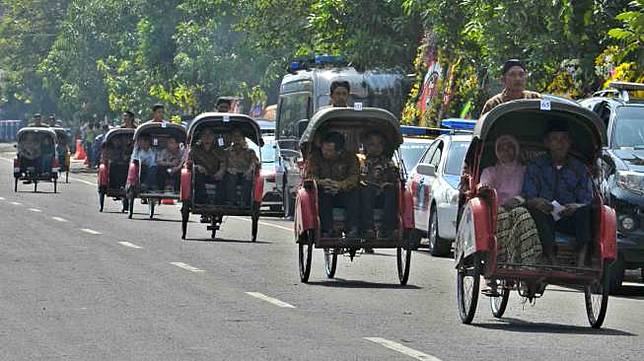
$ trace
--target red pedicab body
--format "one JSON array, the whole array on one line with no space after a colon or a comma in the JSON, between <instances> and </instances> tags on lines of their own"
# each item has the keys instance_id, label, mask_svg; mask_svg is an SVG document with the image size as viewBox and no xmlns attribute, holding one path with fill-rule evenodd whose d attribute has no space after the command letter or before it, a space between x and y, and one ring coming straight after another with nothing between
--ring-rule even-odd
<instances>
[{"instance_id":1,"label":"red pedicab body","mask_svg":"<svg viewBox=\"0 0 644 361\"><path fill-rule=\"evenodd\" d=\"M496 193L493 189L477 186L484 167L492 164L494 157L491 145L500 134L512 134L521 142L524 159L543 151L542 138L550 121L567 122L573 142L572 156L584 162L591 170L591 177L602 146L606 137L601 121L594 113L572 104L545 100L520 100L501 105L481 117L477 123L471 145L466 158L466 173L462 178L461 197L457 235L455 243L455 257L457 272L457 301L461 318L464 323L470 323L474 315L478 298L479 276L483 276L489 283L501 289L501 294L490 293L492 313L497 317L502 317L511 289L517 289L522 297L532 300L541 296L547 283L570 287L584 286L588 318L592 327L600 327L605 315L608 297L607 288L607 268L616 257L616 223L614 210L603 204L602 198L595 181L593 188L594 198L591 204L597 227L593 230L595 250L592 255L592 265L579 267L571 265L570 237L557 233L555 237L560 250L556 265L534 264L515 264L497 261L496 220L498 207ZM465 285L471 277L471 290ZM521 119L521 125L517 126L517 119Z\"/></svg>"},{"instance_id":2,"label":"red pedicab body","mask_svg":"<svg viewBox=\"0 0 644 361\"><path fill-rule=\"evenodd\" d=\"M105 197L111 197L122 202L122 212L127 211L128 207L125 189L129 171L129 160L132 150L133 137L135 130L128 128L115 128L107 132L103 138L97 175L97 180L99 200L99 211L103 211L104 207Z\"/></svg>"},{"instance_id":3,"label":"red pedicab body","mask_svg":"<svg viewBox=\"0 0 644 361\"><path fill-rule=\"evenodd\" d=\"M143 171L149 171L135 160L131 160L129 166L127 179L125 187L126 196L128 200L128 216L132 219L134 212L134 199L139 198L148 205L148 214L150 219L154 218L156 206L165 203L165 200L180 200L180 184L173 185L172 189L167 189L163 184L161 189L146 189L142 187L142 177ZM146 136L151 138L151 149L158 154L162 151L170 137L174 138L182 146L186 143L187 135L186 129L183 126L165 121L161 122L148 121L136 128L133 137L134 147L133 154L136 149L137 140L141 137ZM154 177L156 183L159 172ZM179 183L180 183L180 173L179 175Z\"/></svg>"},{"instance_id":4,"label":"red pedicab body","mask_svg":"<svg viewBox=\"0 0 644 361\"><path fill-rule=\"evenodd\" d=\"M300 146L305 162L309 159L314 146L319 146L320 135L328 131L337 131L345 135L346 140L345 151L357 153L362 136L376 129L385 139L390 148L384 152L395 160L400 171L400 176L395 186L398 193L397 203L398 225L391 239L351 239L341 236L321 237L318 201L318 192L316 182L311 179L304 179L297 193L295 208L295 236L299 249L299 261L300 277L303 282L307 282L310 274L312 253L313 248L323 248L325 253L325 271L328 278L334 278L338 254L348 253L352 259L360 248L396 248L399 281L403 286L408 282L411 251L418 246L414 244L412 234L414 227L412 195L404 188L405 169L397 153L398 148L402 141L398 120L386 110L375 108L364 108L360 110L348 108L326 108L316 113L307 126L300 141ZM343 214L346 210L334 209L334 227L337 235L345 223ZM380 209L375 209L376 227L378 227L378 220Z\"/></svg>"},{"instance_id":5,"label":"red pedicab body","mask_svg":"<svg viewBox=\"0 0 644 361\"><path fill-rule=\"evenodd\" d=\"M211 202L201 203L197 202L195 195L196 189L195 181L196 177L193 167L193 161L189 158L186 162L181 172L181 180L180 199L182 203L182 239L186 239L187 227L190 214L197 214L202 216L202 223L209 223L207 229L211 231L211 239L215 238L224 216L251 216L251 241L255 242L257 238L258 228L263 191L264 180L260 173L259 166L255 171L250 190L251 203L249 207L244 207L237 205L216 204ZM198 116L192 121L188 130L188 152L198 143L200 132L206 129L211 129L218 137L218 146L223 150L229 142L229 134L234 129L240 130L246 138L261 148L264 144L259 126L253 118L242 114L222 113L205 113ZM222 189L214 189L213 194L223 192ZM258 155L261 165L261 151ZM239 187L236 190L241 193Z\"/></svg>"},{"instance_id":6,"label":"red pedicab body","mask_svg":"<svg viewBox=\"0 0 644 361\"><path fill-rule=\"evenodd\" d=\"M14 191L17 192L19 182L23 181L34 185L34 192L36 192L38 183L42 181L53 183L53 191L57 194L58 173L60 169L60 164L57 151L58 138L56 132L50 128L38 127L26 127L19 130L17 134L17 154L13 161L14 175ZM44 142L49 143L49 147L45 147L46 154L41 154L33 159L29 159L26 143L30 137L38 143L38 148L42 151Z\"/></svg>"}]
</instances>

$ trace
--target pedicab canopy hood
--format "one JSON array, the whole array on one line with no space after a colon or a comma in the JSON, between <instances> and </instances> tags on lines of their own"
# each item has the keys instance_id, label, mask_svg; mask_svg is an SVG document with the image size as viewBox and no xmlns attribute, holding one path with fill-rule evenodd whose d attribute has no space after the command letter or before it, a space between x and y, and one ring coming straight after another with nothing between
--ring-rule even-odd
<instances>
[{"instance_id":1,"label":"pedicab canopy hood","mask_svg":"<svg viewBox=\"0 0 644 361\"><path fill-rule=\"evenodd\" d=\"M64 128L56 127L54 128L49 128L52 130L57 134L58 138L59 139L63 139L67 144L69 140L67 132Z\"/></svg>"},{"instance_id":2,"label":"pedicab canopy hood","mask_svg":"<svg viewBox=\"0 0 644 361\"><path fill-rule=\"evenodd\" d=\"M57 144L58 139L55 131L50 128L34 127L24 127L26 128L22 128L18 131L17 136L18 142L20 142L24 136L25 135L29 133L35 133L46 134L50 136L55 142Z\"/></svg>"},{"instance_id":3,"label":"pedicab canopy hood","mask_svg":"<svg viewBox=\"0 0 644 361\"><path fill-rule=\"evenodd\" d=\"M261 147L265 144L261 135L261 130L259 124L252 118L244 114L230 113L224 113L210 112L208 113L204 113L196 117L191 123L188 129L188 134L191 139L195 136L195 133L204 127L212 129L216 132L228 132L233 128L239 129L245 137L249 139L260 147Z\"/></svg>"},{"instance_id":4,"label":"pedicab canopy hood","mask_svg":"<svg viewBox=\"0 0 644 361\"><path fill-rule=\"evenodd\" d=\"M553 125L561 122L568 129L572 142L571 152L588 165L592 165L599 155L603 144L606 144L606 133L600 118L592 111L577 105L550 100L545 102L538 99L516 100L498 106L480 118L476 124L473 135L473 139L469 149L467 158L471 159L472 152L480 148L480 144L484 145L479 164L479 171L495 163L494 143L501 134L510 134L516 137L525 149L540 150L545 150L543 143L546 133Z\"/></svg>"},{"instance_id":5,"label":"pedicab canopy hood","mask_svg":"<svg viewBox=\"0 0 644 361\"><path fill-rule=\"evenodd\" d=\"M129 128L115 128L108 131L103 139L102 144L106 144L107 143L112 139L117 136L125 135L129 135L132 139L135 132L135 129Z\"/></svg>"},{"instance_id":6,"label":"pedicab canopy hood","mask_svg":"<svg viewBox=\"0 0 644 361\"><path fill-rule=\"evenodd\" d=\"M353 108L328 107L320 110L313 116L306 128L300 140L300 148L305 157L308 152L310 145L316 143L325 132L339 128L347 127L354 128L358 125L364 129L362 135L375 131L380 132L386 141L387 148L384 153L391 156L394 152L401 145L403 141L398 120L393 114L384 109L367 107L357 111Z\"/></svg>"},{"instance_id":7,"label":"pedicab canopy hood","mask_svg":"<svg viewBox=\"0 0 644 361\"><path fill-rule=\"evenodd\" d=\"M184 127L180 125L168 122L147 122L136 128L134 135L134 140L143 135L152 135L161 133L165 135L174 137L179 143L184 143L186 139L186 131Z\"/></svg>"}]
</instances>

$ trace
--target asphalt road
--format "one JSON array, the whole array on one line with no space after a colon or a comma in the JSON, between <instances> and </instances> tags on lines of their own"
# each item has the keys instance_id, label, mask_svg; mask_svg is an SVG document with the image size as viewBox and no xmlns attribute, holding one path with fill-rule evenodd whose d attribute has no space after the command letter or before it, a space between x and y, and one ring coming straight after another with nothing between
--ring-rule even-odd
<instances>
[{"instance_id":1,"label":"asphalt road","mask_svg":"<svg viewBox=\"0 0 644 361\"><path fill-rule=\"evenodd\" d=\"M322 252L315 252L310 284L300 284L291 221L262 218L257 244L250 243L250 222L243 218L227 217L216 241L211 241L206 226L191 220L187 241L181 241L178 207L162 205L155 220L148 220L145 207L137 203L138 213L132 221L119 212L120 204L107 200L106 213L98 213L95 180L91 174L73 174L70 184L61 184L59 194L50 193L50 184L42 184L37 194L27 185L14 194L9 153L0 154L0 232L0 360L446 360L643 360L644 344L644 285L629 284L624 295L610 298L606 323L600 331L588 327L582 292L552 287L532 306L513 293L504 319L493 319L487 299L482 296L473 326L461 324L456 311L454 262L447 258L434 258L422 251L413 254L409 286L398 286L394 252L388 251L339 261L336 281L324 278Z\"/></svg>"}]
</instances>

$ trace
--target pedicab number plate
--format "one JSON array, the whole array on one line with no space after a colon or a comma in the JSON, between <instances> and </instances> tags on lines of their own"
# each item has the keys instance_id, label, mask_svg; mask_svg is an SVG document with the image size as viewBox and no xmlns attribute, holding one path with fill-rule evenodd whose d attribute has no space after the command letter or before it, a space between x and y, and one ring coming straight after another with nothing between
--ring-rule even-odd
<instances>
[{"instance_id":1,"label":"pedicab number plate","mask_svg":"<svg viewBox=\"0 0 644 361\"><path fill-rule=\"evenodd\" d=\"M226 115L224 116L223 117L223 122L229 122L230 120L230 116Z\"/></svg>"},{"instance_id":2,"label":"pedicab number plate","mask_svg":"<svg viewBox=\"0 0 644 361\"><path fill-rule=\"evenodd\" d=\"M354 103L354 110L358 111L362 111L363 109L363 103L361 102L358 102Z\"/></svg>"},{"instance_id":3,"label":"pedicab number plate","mask_svg":"<svg viewBox=\"0 0 644 361\"><path fill-rule=\"evenodd\" d=\"M551 109L551 101L547 99L542 99L540 105L540 109L544 111L550 111Z\"/></svg>"},{"instance_id":4,"label":"pedicab number plate","mask_svg":"<svg viewBox=\"0 0 644 361\"><path fill-rule=\"evenodd\" d=\"M156 138L153 139L153 144L154 146L158 146L158 139Z\"/></svg>"},{"instance_id":5,"label":"pedicab number plate","mask_svg":"<svg viewBox=\"0 0 644 361\"><path fill-rule=\"evenodd\" d=\"M167 128L167 122L163 121L161 124L162 129L163 128Z\"/></svg>"},{"instance_id":6,"label":"pedicab number plate","mask_svg":"<svg viewBox=\"0 0 644 361\"><path fill-rule=\"evenodd\" d=\"M223 138L219 138L218 141L219 146L222 147L224 146L224 140Z\"/></svg>"}]
</instances>

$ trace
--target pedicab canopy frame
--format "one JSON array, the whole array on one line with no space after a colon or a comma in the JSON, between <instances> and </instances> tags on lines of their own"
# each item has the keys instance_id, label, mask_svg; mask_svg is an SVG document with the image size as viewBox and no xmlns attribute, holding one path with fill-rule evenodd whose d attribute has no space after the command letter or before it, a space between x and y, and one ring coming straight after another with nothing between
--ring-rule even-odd
<instances>
[{"instance_id":1,"label":"pedicab canopy frame","mask_svg":"<svg viewBox=\"0 0 644 361\"><path fill-rule=\"evenodd\" d=\"M378 131L385 138L386 142L385 154L391 157L403 142L403 140L398 120L393 114L386 110L378 108L364 108L360 111L357 111L353 108L330 107L322 109L315 114L308 124L300 140L300 149L305 160L311 149L311 145L319 145L322 135L327 129L340 130L343 128L354 128L358 126L368 129L364 132ZM360 144L358 139L347 139L346 144Z\"/></svg>"},{"instance_id":2,"label":"pedicab canopy frame","mask_svg":"<svg viewBox=\"0 0 644 361\"><path fill-rule=\"evenodd\" d=\"M498 136L504 134L510 134L516 137L523 148L530 150L545 150L543 143L544 136L552 122L563 122L567 124L572 141L571 153L589 166L593 167L595 160L599 157L602 145L606 143L606 134L604 126L599 118L594 112L582 107L553 100L536 100L518 100L506 103L496 107L491 111L483 115L478 121L474 129L472 141L467 154L468 161L472 161L473 151L481 153L480 158L469 164L474 166L473 173L478 181L482 169L495 163L494 143ZM484 150L480 149L482 143Z\"/></svg>"},{"instance_id":3,"label":"pedicab canopy frame","mask_svg":"<svg viewBox=\"0 0 644 361\"><path fill-rule=\"evenodd\" d=\"M115 137L124 134L129 134L130 138L134 139L134 137L135 129L131 128L115 128L108 131L102 141L101 146L104 146Z\"/></svg>"},{"instance_id":4,"label":"pedicab canopy frame","mask_svg":"<svg viewBox=\"0 0 644 361\"><path fill-rule=\"evenodd\" d=\"M168 136L175 137L179 143L185 143L187 137L185 128L180 125L168 122L152 122L150 121L143 124L136 128L135 132L133 137L135 141L140 137L144 135L154 136L156 134L163 134L163 136ZM151 146L157 146L159 145L153 144Z\"/></svg>"},{"instance_id":5,"label":"pedicab canopy frame","mask_svg":"<svg viewBox=\"0 0 644 361\"><path fill-rule=\"evenodd\" d=\"M197 133L201 131L201 128L207 127L217 134L219 133L228 135L232 128L236 128L240 130L244 136L260 147L264 146L261 130L259 125L254 119L249 116L241 114L208 112L210 113L204 113L196 117L191 123L188 129L189 144L197 140ZM228 139L225 144L229 144Z\"/></svg>"}]
</instances>

